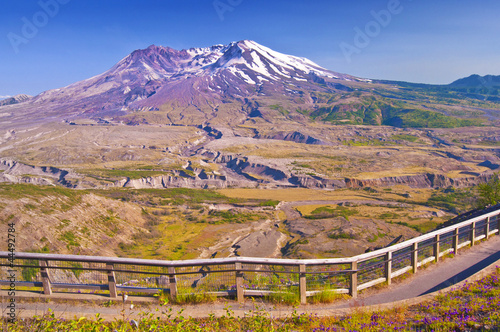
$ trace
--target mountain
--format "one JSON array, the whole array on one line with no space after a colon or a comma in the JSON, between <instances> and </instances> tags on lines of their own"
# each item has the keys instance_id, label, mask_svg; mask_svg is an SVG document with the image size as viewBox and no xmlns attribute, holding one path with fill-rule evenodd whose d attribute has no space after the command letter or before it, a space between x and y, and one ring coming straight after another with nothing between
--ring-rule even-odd
<instances>
[{"instance_id":1,"label":"mountain","mask_svg":"<svg viewBox=\"0 0 500 332\"><path fill-rule=\"evenodd\" d=\"M484 88L489 89L493 88L496 89L500 89L500 75L497 76L491 75L482 76L475 74L468 77L459 79L453 82L448 86L458 88L475 88L480 89Z\"/></svg>"},{"instance_id":2,"label":"mountain","mask_svg":"<svg viewBox=\"0 0 500 332\"><path fill-rule=\"evenodd\" d=\"M29 100L33 97L25 94L19 94L14 96L0 101L0 106L12 105L17 104L28 101Z\"/></svg>"},{"instance_id":3,"label":"mountain","mask_svg":"<svg viewBox=\"0 0 500 332\"><path fill-rule=\"evenodd\" d=\"M73 121L80 118L104 118L131 125L140 124L221 125L228 127L250 123L297 123L304 125L318 121L333 124L389 125L400 127L455 127L477 125L485 121L498 121L498 112L483 111L498 108L496 98L484 98L481 91L470 92L444 86L421 85L402 82L374 81L328 70L305 58L282 54L250 40L243 40L225 45L177 50L167 47L152 45L145 49L134 51L104 73L59 89L49 90L20 104L0 107L0 114L11 129L13 124L26 126L62 120ZM478 106L486 116L478 118ZM479 100L479 104L470 104L469 99ZM464 108L459 113L455 107Z\"/></svg>"},{"instance_id":4,"label":"mountain","mask_svg":"<svg viewBox=\"0 0 500 332\"><path fill-rule=\"evenodd\" d=\"M303 91L327 91L338 88L342 90L351 88L331 81L354 82L370 82L363 79L327 70L307 59L276 52L253 41L244 40L226 45L217 45L206 48L194 48L179 51L171 48L153 45L145 49L133 52L104 73L63 88L46 91L32 99L29 106L31 110L37 109L37 116L72 118L76 116L92 117L125 115L132 112L148 110L166 110L169 114L161 119L173 123L194 120L200 123L225 114L224 105L231 104L244 114L239 117L244 118L257 107L249 99L259 96L278 96L293 102L298 98L303 98L313 104L311 97L306 95Z\"/></svg>"},{"instance_id":5,"label":"mountain","mask_svg":"<svg viewBox=\"0 0 500 332\"><path fill-rule=\"evenodd\" d=\"M0 157L6 158L0 168L0 182L46 184L83 188L113 188L117 187L154 188L188 187L193 188L262 187L349 188L403 185L421 188L463 187L483 182L500 164L499 142L500 102L485 97L481 91L471 93L468 89L400 82L369 80L327 70L307 59L279 53L252 41L245 40L224 45L180 50L155 45L133 52L104 73L63 88L47 91L23 102L0 107Z\"/></svg>"}]
</instances>

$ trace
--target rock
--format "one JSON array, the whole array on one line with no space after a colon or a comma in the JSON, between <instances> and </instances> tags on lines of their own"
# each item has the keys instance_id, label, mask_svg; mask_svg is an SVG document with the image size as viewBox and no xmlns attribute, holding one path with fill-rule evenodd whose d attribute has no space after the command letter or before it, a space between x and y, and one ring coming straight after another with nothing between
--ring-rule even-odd
<instances>
[{"instance_id":1,"label":"rock","mask_svg":"<svg viewBox=\"0 0 500 332\"><path fill-rule=\"evenodd\" d=\"M130 322L131 327L134 329L138 329L139 327L139 323L136 321L132 319Z\"/></svg>"},{"instance_id":2,"label":"rock","mask_svg":"<svg viewBox=\"0 0 500 332\"><path fill-rule=\"evenodd\" d=\"M278 241L282 236L280 232L275 230L264 231L256 232L252 233L243 239L239 241L233 246L236 250L235 254L239 256L250 257L269 257L273 255L278 248Z\"/></svg>"},{"instance_id":3,"label":"rock","mask_svg":"<svg viewBox=\"0 0 500 332\"><path fill-rule=\"evenodd\" d=\"M424 213L417 216L415 217L420 218L427 218L438 217L442 217L446 215L446 213L442 211L424 211Z\"/></svg>"},{"instance_id":4,"label":"rock","mask_svg":"<svg viewBox=\"0 0 500 332\"><path fill-rule=\"evenodd\" d=\"M302 143L316 145L323 145L327 144L327 143L321 140L302 133L297 131L295 131L291 133L282 132L272 135L261 136L259 135L255 137L258 138L263 138L281 140L288 141L292 141L298 143Z\"/></svg>"},{"instance_id":5,"label":"rock","mask_svg":"<svg viewBox=\"0 0 500 332\"><path fill-rule=\"evenodd\" d=\"M473 186L482 183L487 182L492 175L491 173L483 173L478 176L470 176L459 178L450 178L441 174L425 173L427 174L423 174L402 176L386 177L374 179L359 179L347 178L345 179L346 187L351 188L376 187L387 187L395 185L407 185L413 188L436 188L434 187L442 188L451 187L460 188Z\"/></svg>"}]
</instances>

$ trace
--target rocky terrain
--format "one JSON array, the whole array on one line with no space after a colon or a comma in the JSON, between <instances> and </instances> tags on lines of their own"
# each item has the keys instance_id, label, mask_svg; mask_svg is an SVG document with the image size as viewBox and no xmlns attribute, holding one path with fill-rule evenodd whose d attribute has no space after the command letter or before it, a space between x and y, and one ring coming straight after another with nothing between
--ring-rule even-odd
<instances>
[{"instance_id":1,"label":"rocky terrain","mask_svg":"<svg viewBox=\"0 0 500 332\"><path fill-rule=\"evenodd\" d=\"M134 235L146 231L144 227L147 222L139 206L118 201L89 193L53 190L39 190L24 186L18 187L0 187L0 219L4 222L15 223L16 250L20 251L43 252L56 252L62 254L73 254L115 256L117 247L121 243L131 243ZM1 236L3 242L7 243L7 232Z\"/></svg>"},{"instance_id":2,"label":"rocky terrain","mask_svg":"<svg viewBox=\"0 0 500 332\"><path fill-rule=\"evenodd\" d=\"M252 41L245 40L224 45L180 50L155 45L131 53L107 71L92 78L34 96L19 95L0 102L0 218L15 221L21 233L19 250L177 259L237 255L275 257L335 257L359 253L427 231L472 204L473 187L488 180L500 167L500 104L496 77L472 77L442 86L365 79L324 69L309 60L277 52ZM348 195L321 204L309 197L300 197L301 204L291 206L292 196L305 190L314 195ZM221 191L244 193L250 187L260 192L256 197L224 196ZM286 195L277 199L279 190L286 190Z\"/></svg>"},{"instance_id":3,"label":"rocky terrain","mask_svg":"<svg viewBox=\"0 0 500 332\"><path fill-rule=\"evenodd\" d=\"M495 125L500 117L500 104L487 98L472 98L463 92L464 86L486 80L491 92L496 89L494 77L471 77L446 86L427 86L401 82L375 81L327 70L306 59L280 53L252 41L244 40L226 45L180 50L155 45L133 52L104 73L69 86L44 92L34 97L18 95L0 105L0 132L1 182L61 185L70 188L159 188L298 187L327 189L373 187L388 187L399 184L420 188L466 187L484 182L500 164L498 144L500 133Z\"/></svg>"},{"instance_id":4,"label":"rocky terrain","mask_svg":"<svg viewBox=\"0 0 500 332\"><path fill-rule=\"evenodd\" d=\"M344 127L341 131L322 128L323 143L312 141L308 143L306 137L313 137L296 131L289 135L279 134L277 138L259 138L260 134L252 137L244 136L238 131L222 130L213 138L214 128L210 132L192 127L159 127L138 139L150 144L158 137L164 145L130 145L122 134L142 135L141 126L129 130L126 126L105 126L95 127L66 125L64 130L49 128L38 131L11 134L0 146L3 155L11 155L0 159L0 182L59 185L71 188L169 188L288 187L321 188L326 189L376 187L388 187L400 184L418 188L470 187L486 181L500 165L499 150L494 145L500 134L496 128L482 129L478 136L478 129L424 130L400 130L387 127L379 130L368 127ZM97 132L106 142L89 142L83 132ZM118 135L123 142L107 143ZM167 141L168 137L177 137L177 142Z\"/></svg>"},{"instance_id":5,"label":"rocky terrain","mask_svg":"<svg viewBox=\"0 0 500 332\"><path fill-rule=\"evenodd\" d=\"M33 97L25 94L20 94L15 96L1 100L0 101L0 106L12 105L21 103L29 100Z\"/></svg>"}]
</instances>

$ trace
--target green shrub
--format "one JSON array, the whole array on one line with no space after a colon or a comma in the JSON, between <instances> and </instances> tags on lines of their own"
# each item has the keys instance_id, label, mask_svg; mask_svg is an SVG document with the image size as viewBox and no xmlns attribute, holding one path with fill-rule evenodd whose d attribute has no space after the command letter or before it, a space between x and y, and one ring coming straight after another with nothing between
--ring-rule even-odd
<instances>
[{"instance_id":1,"label":"green shrub","mask_svg":"<svg viewBox=\"0 0 500 332\"><path fill-rule=\"evenodd\" d=\"M270 200L266 201L259 203L259 206L268 206L275 207L281 202L278 200Z\"/></svg>"},{"instance_id":2,"label":"green shrub","mask_svg":"<svg viewBox=\"0 0 500 332\"><path fill-rule=\"evenodd\" d=\"M309 219L323 219L330 218L343 217L348 220L349 217L358 213L358 211L341 206L338 206L334 209L327 206L316 208L316 209L312 211L310 215L304 216L304 218Z\"/></svg>"},{"instance_id":3,"label":"green shrub","mask_svg":"<svg viewBox=\"0 0 500 332\"><path fill-rule=\"evenodd\" d=\"M334 239L356 239L356 235L348 233L341 231L337 233L330 233L328 236L329 238Z\"/></svg>"}]
</instances>

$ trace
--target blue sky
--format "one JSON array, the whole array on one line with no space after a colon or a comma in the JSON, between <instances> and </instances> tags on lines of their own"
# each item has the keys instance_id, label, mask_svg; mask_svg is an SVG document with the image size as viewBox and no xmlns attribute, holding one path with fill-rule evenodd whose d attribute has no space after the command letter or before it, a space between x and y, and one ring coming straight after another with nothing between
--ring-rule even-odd
<instances>
[{"instance_id":1,"label":"blue sky","mask_svg":"<svg viewBox=\"0 0 500 332\"><path fill-rule=\"evenodd\" d=\"M104 72L134 50L154 44L176 48L203 47L245 39L250 39L283 53L306 57L331 70L363 77L426 83L445 84L471 74L500 74L500 2L496 0L471 1L457 0L317 0L311 1L291 0L37 0L4 1L0 15L0 97L22 93L35 95L45 90L61 87ZM36 30L28 28L32 23Z\"/></svg>"}]
</instances>

